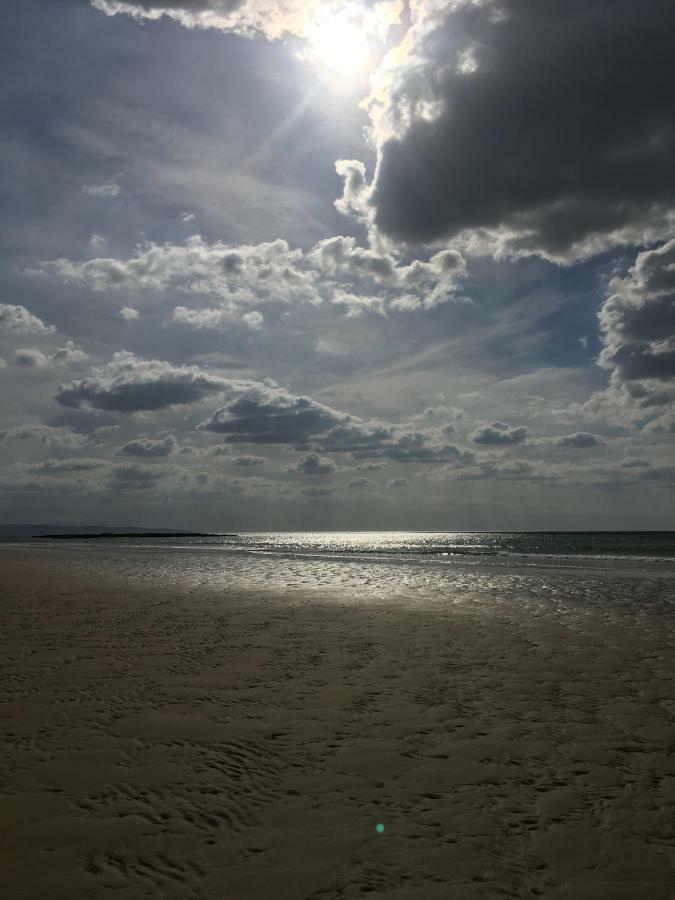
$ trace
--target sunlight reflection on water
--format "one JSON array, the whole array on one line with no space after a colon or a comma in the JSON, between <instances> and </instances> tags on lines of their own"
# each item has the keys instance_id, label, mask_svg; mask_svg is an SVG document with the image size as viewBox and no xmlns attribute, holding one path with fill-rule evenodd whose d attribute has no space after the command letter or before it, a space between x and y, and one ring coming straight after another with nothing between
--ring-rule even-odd
<instances>
[{"instance_id":1,"label":"sunlight reflection on water","mask_svg":"<svg viewBox=\"0 0 675 900\"><path fill-rule=\"evenodd\" d=\"M39 542L24 546L28 550L68 560L94 574L107 570L162 589L170 585L215 591L243 590L306 598L313 593L342 604L386 605L392 603L421 608L441 605L473 610L508 609L513 616L578 616L592 610L606 616L641 615L647 611L672 612L674 605L675 562L662 557L650 560L636 556L564 555L516 553L504 547L571 543L569 536L527 535L475 535L464 533L408 534L397 533L333 534L274 534L207 538L129 539ZM460 545L470 552L442 557L436 548ZM631 537L631 546L640 546L641 537ZM482 553L471 552L475 544Z\"/></svg>"}]
</instances>

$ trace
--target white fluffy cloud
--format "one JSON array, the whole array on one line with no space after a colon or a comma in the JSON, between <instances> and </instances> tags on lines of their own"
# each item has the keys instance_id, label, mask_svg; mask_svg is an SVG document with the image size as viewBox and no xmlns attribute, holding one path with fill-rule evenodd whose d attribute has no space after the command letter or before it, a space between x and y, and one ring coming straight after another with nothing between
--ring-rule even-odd
<instances>
[{"instance_id":1,"label":"white fluffy cloud","mask_svg":"<svg viewBox=\"0 0 675 900\"><path fill-rule=\"evenodd\" d=\"M587 406L590 411L604 411L611 417L613 410L617 418L647 422L652 430L670 431L675 415L675 239L655 249L639 253L633 266L625 277L616 277L610 283L610 292L599 314L600 325L604 346L599 358L599 364L610 372L610 389L594 396Z\"/></svg>"},{"instance_id":2,"label":"white fluffy cloud","mask_svg":"<svg viewBox=\"0 0 675 900\"><path fill-rule=\"evenodd\" d=\"M24 307L20 305L8 304L1 303L0 306L0 331L13 332L28 332L36 334L49 334L55 331L54 327L47 325L38 317L31 313Z\"/></svg>"},{"instance_id":3,"label":"white fluffy cloud","mask_svg":"<svg viewBox=\"0 0 675 900\"><path fill-rule=\"evenodd\" d=\"M271 39L277 38L286 33L303 34L308 21L321 4L305 0L287 0L283 3L278 0L191 0L90 0L93 7L110 16L125 14L139 20L157 21L165 17L174 21L187 28L213 29L245 35L260 33Z\"/></svg>"},{"instance_id":4,"label":"white fluffy cloud","mask_svg":"<svg viewBox=\"0 0 675 900\"><path fill-rule=\"evenodd\" d=\"M173 308L171 322L198 330L212 330L237 322L252 330L263 328L265 308L331 305L350 316L429 308L456 298L459 281L466 275L465 261L457 251L446 250L432 254L428 259L402 264L390 253L360 246L353 237L338 236L321 241L305 253L282 240L253 245L229 245L219 241L209 243L195 235L184 244L142 244L130 259L100 258L77 261L63 258L45 262L27 274L51 277L63 282L85 286L96 292L126 292L135 296L172 290L187 299ZM136 307L123 307L119 314L129 322L139 316Z\"/></svg>"},{"instance_id":5,"label":"white fluffy cloud","mask_svg":"<svg viewBox=\"0 0 675 900\"><path fill-rule=\"evenodd\" d=\"M82 192L90 196L101 198L113 198L119 195L120 189L119 185L115 183L104 183L102 184L88 184L82 186Z\"/></svg>"}]
</instances>

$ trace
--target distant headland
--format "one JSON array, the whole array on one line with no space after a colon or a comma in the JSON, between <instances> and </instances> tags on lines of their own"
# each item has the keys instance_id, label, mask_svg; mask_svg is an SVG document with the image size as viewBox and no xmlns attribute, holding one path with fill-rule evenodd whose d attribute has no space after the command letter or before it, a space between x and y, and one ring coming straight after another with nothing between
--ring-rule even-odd
<instances>
[{"instance_id":1,"label":"distant headland","mask_svg":"<svg viewBox=\"0 0 675 900\"><path fill-rule=\"evenodd\" d=\"M85 539L140 538L176 538L199 537L235 537L235 535L193 532L145 531L141 532L137 531L125 532L102 532L63 533L41 534L30 535L34 538L67 540L68 539Z\"/></svg>"}]
</instances>

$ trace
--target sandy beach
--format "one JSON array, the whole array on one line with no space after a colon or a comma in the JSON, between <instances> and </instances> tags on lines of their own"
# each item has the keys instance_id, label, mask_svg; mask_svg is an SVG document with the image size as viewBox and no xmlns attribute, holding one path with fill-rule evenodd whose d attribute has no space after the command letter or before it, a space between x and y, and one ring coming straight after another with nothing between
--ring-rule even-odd
<instances>
[{"instance_id":1,"label":"sandy beach","mask_svg":"<svg viewBox=\"0 0 675 900\"><path fill-rule=\"evenodd\" d=\"M178 581L144 583L106 570L96 575L58 559L4 552L0 557L2 624L0 646L2 745L0 800L0 895L6 898L197 898L323 900L369 895L400 898L665 898L673 897L675 774L672 709L675 693L670 632L649 616L625 615L612 619L598 611L517 614L514 603L483 602L479 593L450 596L446 602L406 602L405 591L373 600L367 589L224 589ZM559 592L572 591L573 581L560 576ZM632 591L655 590L635 578Z\"/></svg>"}]
</instances>

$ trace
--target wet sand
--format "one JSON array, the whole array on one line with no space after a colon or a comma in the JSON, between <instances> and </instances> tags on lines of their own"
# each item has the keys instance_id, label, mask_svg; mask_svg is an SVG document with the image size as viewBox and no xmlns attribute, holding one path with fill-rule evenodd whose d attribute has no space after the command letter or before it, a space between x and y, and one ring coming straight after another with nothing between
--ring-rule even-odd
<instances>
[{"instance_id":1,"label":"wet sand","mask_svg":"<svg viewBox=\"0 0 675 900\"><path fill-rule=\"evenodd\" d=\"M187 586L178 580L144 586L141 580L78 571L53 557L24 559L0 555L0 685L2 744L0 771L0 896L8 898L278 898L324 900L370 896L413 898L671 898L675 892L675 763L673 716L675 689L670 632L649 614L609 618L596 609L578 616L517 614L512 604L480 603L478 595L410 605L402 593L373 601L367 590L266 590ZM655 590L636 579L631 591Z\"/></svg>"}]
</instances>

